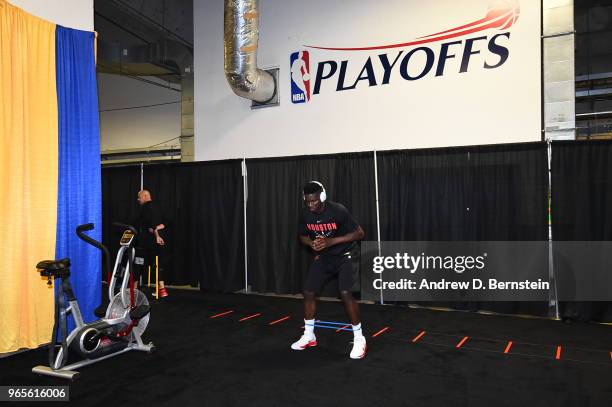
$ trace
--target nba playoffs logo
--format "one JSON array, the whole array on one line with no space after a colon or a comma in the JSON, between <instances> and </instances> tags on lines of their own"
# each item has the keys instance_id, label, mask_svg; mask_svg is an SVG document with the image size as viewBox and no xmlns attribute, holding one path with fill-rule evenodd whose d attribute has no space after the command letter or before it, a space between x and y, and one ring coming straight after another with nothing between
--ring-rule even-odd
<instances>
[{"instance_id":1,"label":"nba playoffs logo","mask_svg":"<svg viewBox=\"0 0 612 407\"><path fill-rule=\"evenodd\" d=\"M292 104L306 103L310 101L311 96L319 95L322 90L341 92L367 88L405 81L412 82L425 78L427 80L448 76L454 76L478 69L495 69L501 67L509 60L511 53L511 34L510 29L518 20L520 13L519 0L486 0L492 4L472 20L464 21L459 20L453 26L436 28L440 31L391 43L360 44L350 47L342 46L302 44L304 48L315 49L315 55L325 56L329 50L335 53L321 61L313 61L311 92L310 53L304 50L292 53L290 57L291 89ZM342 60L338 60L338 53L342 53ZM362 52L369 51L368 55Z\"/></svg>"},{"instance_id":2,"label":"nba playoffs logo","mask_svg":"<svg viewBox=\"0 0 612 407\"><path fill-rule=\"evenodd\" d=\"M291 84L292 102L295 103L304 103L310 100L310 74L309 51L300 51L291 54L290 59Z\"/></svg>"}]
</instances>

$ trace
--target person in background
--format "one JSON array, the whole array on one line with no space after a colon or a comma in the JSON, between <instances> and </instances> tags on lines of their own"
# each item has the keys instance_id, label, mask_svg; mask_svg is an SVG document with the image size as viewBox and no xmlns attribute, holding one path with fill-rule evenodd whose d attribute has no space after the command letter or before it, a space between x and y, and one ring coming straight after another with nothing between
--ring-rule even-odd
<instances>
[{"instance_id":1,"label":"person in background","mask_svg":"<svg viewBox=\"0 0 612 407\"><path fill-rule=\"evenodd\" d=\"M153 271L155 268L155 255L162 261L163 249L166 244L163 232L167 227L162 221L160 212L155 204L153 203L150 191L144 189L139 191L137 200L140 206L137 223L136 226L138 230L137 243L137 249L144 262L142 269L146 270L149 265ZM160 297L167 297L168 293L163 280L159 280L159 293ZM161 276L162 269L160 265L159 275Z\"/></svg>"}]
</instances>

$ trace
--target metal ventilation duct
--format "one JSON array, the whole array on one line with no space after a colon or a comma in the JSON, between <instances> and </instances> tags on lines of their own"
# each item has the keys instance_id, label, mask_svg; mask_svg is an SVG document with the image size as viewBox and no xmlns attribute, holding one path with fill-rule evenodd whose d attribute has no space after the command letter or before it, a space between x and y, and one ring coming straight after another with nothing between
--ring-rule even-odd
<instances>
[{"instance_id":1,"label":"metal ventilation duct","mask_svg":"<svg viewBox=\"0 0 612 407\"><path fill-rule=\"evenodd\" d=\"M230 87L236 95L263 104L271 101L276 93L276 85L273 75L257 67L257 53L259 33L259 9L258 0L225 0L224 13L224 60L225 74Z\"/></svg>"}]
</instances>

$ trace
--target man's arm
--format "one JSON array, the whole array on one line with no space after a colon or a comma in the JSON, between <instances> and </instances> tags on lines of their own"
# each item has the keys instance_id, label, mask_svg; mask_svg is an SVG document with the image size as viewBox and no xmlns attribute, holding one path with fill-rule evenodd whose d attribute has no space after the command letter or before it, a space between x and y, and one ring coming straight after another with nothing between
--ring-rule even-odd
<instances>
[{"instance_id":1,"label":"man's arm","mask_svg":"<svg viewBox=\"0 0 612 407\"><path fill-rule=\"evenodd\" d=\"M332 238L319 237L312 243L311 247L316 251L320 251L324 249L338 244L345 243L362 240L364 236L364 232L361 226L359 224L356 230L350 233L345 234L345 235Z\"/></svg>"},{"instance_id":2,"label":"man's arm","mask_svg":"<svg viewBox=\"0 0 612 407\"><path fill-rule=\"evenodd\" d=\"M159 231L165 229L166 227L163 221L162 215L157 205L152 204L150 207L150 212L149 225L154 225L149 227L148 232L154 235L156 243L161 246L165 245L164 239L159 233Z\"/></svg>"},{"instance_id":3,"label":"man's arm","mask_svg":"<svg viewBox=\"0 0 612 407\"><path fill-rule=\"evenodd\" d=\"M160 245L164 245L165 243L164 239L160 236L159 231L165 229L165 225L162 223L157 225L153 228L149 230L154 234L156 241L156 243Z\"/></svg>"}]
</instances>

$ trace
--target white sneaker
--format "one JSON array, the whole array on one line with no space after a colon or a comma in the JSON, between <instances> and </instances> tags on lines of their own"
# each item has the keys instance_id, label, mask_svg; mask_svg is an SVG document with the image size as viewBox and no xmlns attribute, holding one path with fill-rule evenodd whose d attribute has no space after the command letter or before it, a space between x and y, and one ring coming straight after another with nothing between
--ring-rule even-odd
<instances>
[{"instance_id":1,"label":"white sneaker","mask_svg":"<svg viewBox=\"0 0 612 407\"><path fill-rule=\"evenodd\" d=\"M353 359L360 359L364 358L367 352L367 346L365 337L361 336L363 337L357 338L355 338L353 342L353 347L350 353L350 358Z\"/></svg>"},{"instance_id":2,"label":"white sneaker","mask_svg":"<svg viewBox=\"0 0 612 407\"><path fill-rule=\"evenodd\" d=\"M312 336L308 336L306 334L302 335L300 339L292 344L291 347L294 350L303 350L309 347L312 347L317 346L316 336L313 334Z\"/></svg>"}]
</instances>

